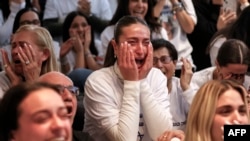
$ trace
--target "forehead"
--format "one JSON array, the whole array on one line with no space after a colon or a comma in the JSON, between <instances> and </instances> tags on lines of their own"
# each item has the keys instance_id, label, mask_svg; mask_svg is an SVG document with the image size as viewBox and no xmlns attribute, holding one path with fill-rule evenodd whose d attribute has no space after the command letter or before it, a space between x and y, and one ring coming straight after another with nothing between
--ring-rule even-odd
<instances>
[{"instance_id":1,"label":"forehead","mask_svg":"<svg viewBox=\"0 0 250 141\"><path fill-rule=\"evenodd\" d=\"M228 64L227 66L221 67L225 69L223 70L231 71L229 72L239 74L242 73L246 73L248 68L248 65L242 64Z\"/></svg>"},{"instance_id":2,"label":"forehead","mask_svg":"<svg viewBox=\"0 0 250 141\"><path fill-rule=\"evenodd\" d=\"M159 54L159 56L166 55L170 56L168 49L165 47L161 47L156 50L154 50L153 54L154 56L158 56Z\"/></svg>"},{"instance_id":3,"label":"forehead","mask_svg":"<svg viewBox=\"0 0 250 141\"><path fill-rule=\"evenodd\" d=\"M21 17L20 16L20 21L30 19L39 19L38 15L34 12L32 11L28 11L24 13L23 13Z\"/></svg>"},{"instance_id":4,"label":"forehead","mask_svg":"<svg viewBox=\"0 0 250 141\"><path fill-rule=\"evenodd\" d=\"M230 104L243 104L243 100L239 92L233 89L230 89L226 91L220 95L218 100L217 107Z\"/></svg>"},{"instance_id":5,"label":"forehead","mask_svg":"<svg viewBox=\"0 0 250 141\"><path fill-rule=\"evenodd\" d=\"M57 108L64 106L64 104L59 94L52 90L47 88L42 88L42 89L31 92L24 100L20 105L20 109L22 112L29 113L33 113L37 111L46 109L49 110Z\"/></svg>"},{"instance_id":6,"label":"forehead","mask_svg":"<svg viewBox=\"0 0 250 141\"><path fill-rule=\"evenodd\" d=\"M72 23L77 22L82 22L87 23L87 19L86 21L85 17L78 15L73 19Z\"/></svg>"},{"instance_id":7,"label":"forehead","mask_svg":"<svg viewBox=\"0 0 250 141\"><path fill-rule=\"evenodd\" d=\"M73 83L69 78L60 76L61 75L52 74L50 75L46 75L48 76L44 77L42 81L47 82L51 84L59 85L58 84L60 85L67 86L72 86L73 84Z\"/></svg>"},{"instance_id":8,"label":"forehead","mask_svg":"<svg viewBox=\"0 0 250 141\"><path fill-rule=\"evenodd\" d=\"M128 26L122 28L122 33L120 37L121 38L125 38L129 39L127 38L143 39L150 39L150 31L148 27L140 23L134 23L136 24L132 24Z\"/></svg>"},{"instance_id":9,"label":"forehead","mask_svg":"<svg viewBox=\"0 0 250 141\"><path fill-rule=\"evenodd\" d=\"M13 36L12 40L12 44L13 42L24 41L31 43L32 41L34 44L36 36L35 33L34 33L30 31L22 31L17 33L16 32Z\"/></svg>"}]
</instances>

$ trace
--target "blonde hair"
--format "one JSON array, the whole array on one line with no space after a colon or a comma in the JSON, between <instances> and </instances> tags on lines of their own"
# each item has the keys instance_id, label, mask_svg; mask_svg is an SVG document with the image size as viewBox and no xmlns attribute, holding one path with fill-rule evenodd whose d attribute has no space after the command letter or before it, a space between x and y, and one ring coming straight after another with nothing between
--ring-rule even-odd
<instances>
[{"instance_id":1,"label":"blonde hair","mask_svg":"<svg viewBox=\"0 0 250 141\"><path fill-rule=\"evenodd\" d=\"M40 49L42 50L46 49L49 50L50 56L43 62L41 70L41 74L40 75L44 74L51 71L59 71L59 67L57 63L53 47L53 40L50 34L46 28L41 27L34 25L24 25L20 27L15 33L23 32L24 31L28 31L34 33L36 39L35 42Z\"/></svg>"},{"instance_id":2,"label":"blonde hair","mask_svg":"<svg viewBox=\"0 0 250 141\"><path fill-rule=\"evenodd\" d=\"M211 136L212 125L215 114L217 102L221 94L230 89L233 89L240 93L241 96L243 101L246 106L246 110L247 108L247 102L246 98L247 92L245 88L237 83L232 81L233 80L210 80L201 87L196 94L195 98L194 98L192 103L190 109L187 121L186 129L185 133L186 133L185 141L212 141L212 134ZM247 115L249 120L249 112L247 109Z\"/></svg>"}]
</instances>

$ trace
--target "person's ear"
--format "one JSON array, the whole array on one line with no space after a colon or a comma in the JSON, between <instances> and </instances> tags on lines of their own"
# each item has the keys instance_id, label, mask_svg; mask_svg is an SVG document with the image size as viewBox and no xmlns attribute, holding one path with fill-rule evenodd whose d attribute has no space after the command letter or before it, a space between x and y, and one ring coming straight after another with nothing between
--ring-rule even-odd
<instances>
[{"instance_id":1,"label":"person's ear","mask_svg":"<svg viewBox=\"0 0 250 141\"><path fill-rule=\"evenodd\" d=\"M43 49L43 53L41 58L42 62L48 59L50 56L51 55L49 49Z\"/></svg>"},{"instance_id":2,"label":"person's ear","mask_svg":"<svg viewBox=\"0 0 250 141\"><path fill-rule=\"evenodd\" d=\"M111 40L111 44L113 47L114 51L114 55L117 56L118 52L118 46L115 40L113 39Z\"/></svg>"}]
</instances>

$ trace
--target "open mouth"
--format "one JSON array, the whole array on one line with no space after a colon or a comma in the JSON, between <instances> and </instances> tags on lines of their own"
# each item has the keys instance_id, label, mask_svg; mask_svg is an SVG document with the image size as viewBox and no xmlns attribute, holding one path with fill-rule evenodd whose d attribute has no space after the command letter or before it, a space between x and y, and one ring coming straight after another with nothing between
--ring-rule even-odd
<instances>
[{"instance_id":1,"label":"open mouth","mask_svg":"<svg viewBox=\"0 0 250 141\"><path fill-rule=\"evenodd\" d=\"M68 106L66 107L69 115L70 114L72 113L72 106Z\"/></svg>"},{"instance_id":2,"label":"open mouth","mask_svg":"<svg viewBox=\"0 0 250 141\"><path fill-rule=\"evenodd\" d=\"M145 61L145 59L135 59L135 61L139 69L141 66L143 66L143 65Z\"/></svg>"},{"instance_id":3,"label":"open mouth","mask_svg":"<svg viewBox=\"0 0 250 141\"><path fill-rule=\"evenodd\" d=\"M19 60L15 60L14 63L17 64L21 64L21 61Z\"/></svg>"}]
</instances>

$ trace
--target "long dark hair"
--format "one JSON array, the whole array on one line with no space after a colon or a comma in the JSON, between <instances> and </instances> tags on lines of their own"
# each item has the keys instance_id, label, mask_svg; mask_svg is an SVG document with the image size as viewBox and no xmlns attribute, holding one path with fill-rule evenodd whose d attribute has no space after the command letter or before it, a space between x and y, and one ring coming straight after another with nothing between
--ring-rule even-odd
<instances>
[{"instance_id":1,"label":"long dark hair","mask_svg":"<svg viewBox=\"0 0 250 141\"><path fill-rule=\"evenodd\" d=\"M89 25L91 25L89 18L84 14L78 11L73 11L69 13L65 19L64 23L63 24L63 42L64 42L70 38L69 31L69 29L73 21L76 16L81 16L85 18ZM94 39L94 35L93 28L91 28L91 37L90 50L92 54L97 55L98 55L98 52L95 46Z\"/></svg>"}]
</instances>

